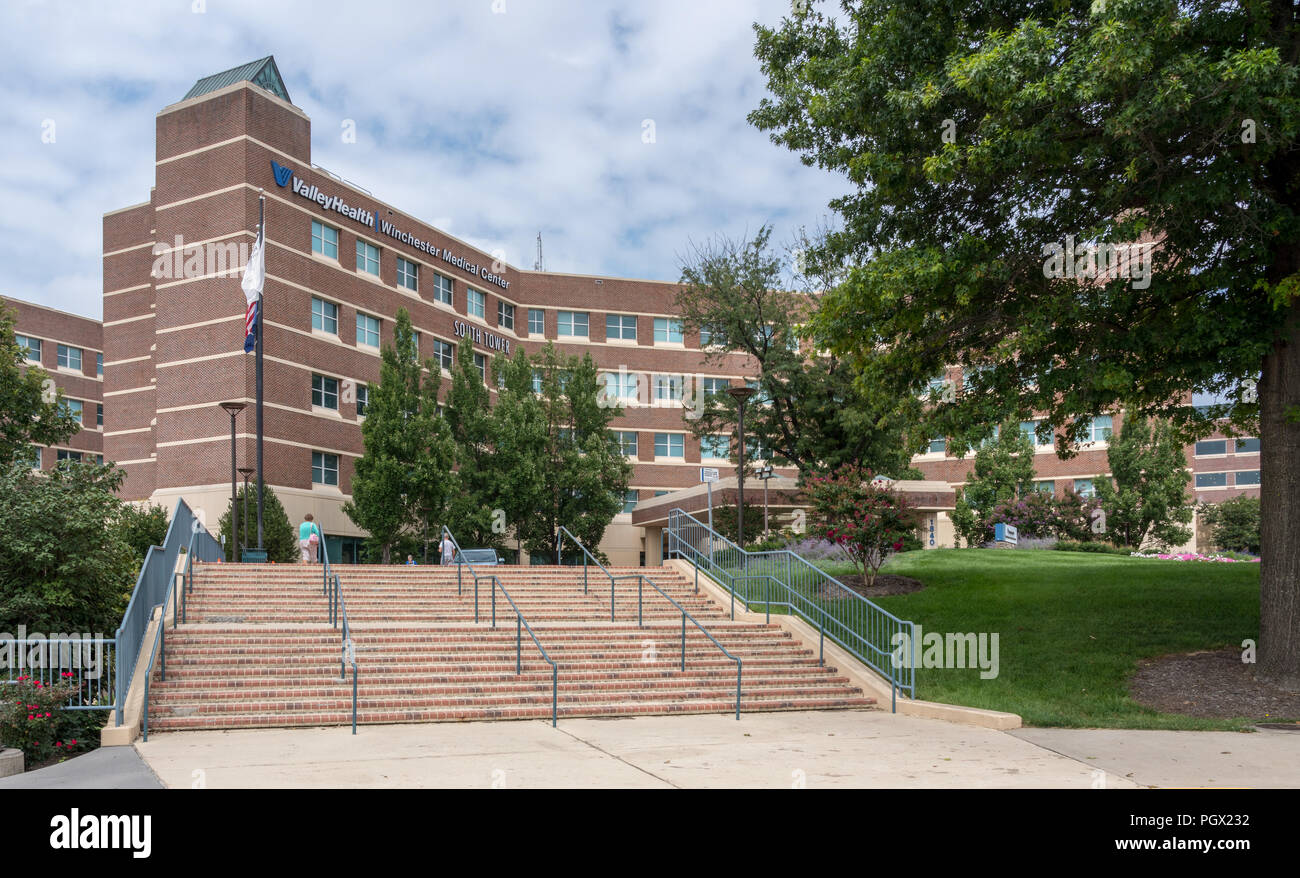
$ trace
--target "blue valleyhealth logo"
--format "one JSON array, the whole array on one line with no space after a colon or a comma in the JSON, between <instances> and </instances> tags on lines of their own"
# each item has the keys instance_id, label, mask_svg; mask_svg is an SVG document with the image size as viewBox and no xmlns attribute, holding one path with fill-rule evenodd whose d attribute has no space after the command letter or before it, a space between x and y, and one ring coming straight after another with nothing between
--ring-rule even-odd
<instances>
[{"instance_id":1,"label":"blue valleyhealth logo","mask_svg":"<svg viewBox=\"0 0 1300 878\"><path fill-rule=\"evenodd\" d=\"M292 169L288 167L283 166L272 160L271 163L276 183L279 187L283 187L287 186L292 176Z\"/></svg>"}]
</instances>

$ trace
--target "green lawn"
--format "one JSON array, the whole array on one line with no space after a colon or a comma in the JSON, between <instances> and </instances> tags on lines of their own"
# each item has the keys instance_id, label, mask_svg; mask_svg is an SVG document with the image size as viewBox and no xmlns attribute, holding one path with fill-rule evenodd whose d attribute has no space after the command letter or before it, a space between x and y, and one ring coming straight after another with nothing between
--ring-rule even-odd
<instances>
[{"instance_id":1,"label":"green lawn","mask_svg":"<svg viewBox=\"0 0 1300 878\"><path fill-rule=\"evenodd\" d=\"M890 612L934 632L997 632L1000 636L1000 671L997 679L981 680L978 669L917 669L917 698L1020 713L1027 725L1172 729L1236 729L1248 726L1253 718L1206 720L1149 711L1128 697L1127 682L1141 658L1231 646L1258 637L1258 564L1177 562L1056 551L928 550L896 555L882 571L915 577L926 584L926 590L910 595L880 598L877 602Z\"/></svg>"}]
</instances>

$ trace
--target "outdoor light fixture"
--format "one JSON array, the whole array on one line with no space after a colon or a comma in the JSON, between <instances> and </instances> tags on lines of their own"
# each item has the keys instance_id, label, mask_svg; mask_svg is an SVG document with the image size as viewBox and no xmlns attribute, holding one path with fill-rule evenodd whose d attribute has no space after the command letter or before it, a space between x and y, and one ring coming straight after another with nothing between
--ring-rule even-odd
<instances>
[{"instance_id":1,"label":"outdoor light fixture","mask_svg":"<svg viewBox=\"0 0 1300 878\"><path fill-rule=\"evenodd\" d=\"M230 548L232 552L236 552L239 543L238 536L238 526L239 528L237 500L236 459L236 437L235 420L237 415L246 407L246 403L239 401L220 402L220 406L230 415L231 431L231 492L232 538Z\"/></svg>"}]
</instances>

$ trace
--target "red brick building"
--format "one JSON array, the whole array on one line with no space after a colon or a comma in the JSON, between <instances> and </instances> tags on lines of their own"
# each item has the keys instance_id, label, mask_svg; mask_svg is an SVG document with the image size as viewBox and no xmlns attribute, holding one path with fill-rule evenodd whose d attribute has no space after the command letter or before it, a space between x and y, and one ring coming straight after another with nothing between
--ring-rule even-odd
<instances>
[{"instance_id":1,"label":"red brick building","mask_svg":"<svg viewBox=\"0 0 1300 878\"><path fill-rule=\"evenodd\" d=\"M95 320L19 300L0 297L0 305L14 314L17 342L27 351L27 363L43 369L63 392L65 403L81 419L82 429L63 444L35 449L32 465L47 470L63 459L102 461L104 412L102 388L104 367L101 324Z\"/></svg>"},{"instance_id":2,"label":"red brick building","mask_svg":"<svg viewBox=\"0 0 1300 878\"><path fill-rule=\"evenodd\" d=\"M714 393L754 375L754 367L743 354L707 363L697 335L684 335L674 315L675 283L521 270L440 231L312 163L310 118L292 104L271 58L200 80L183 101L163 109L156 118L155 184L146 201L105 214L103 229L105 399L109 400L103 452L127 471L126 496L171 504L179 494L214 522L229 498L229 417L217 404L232 399L251 404L236 421L239 466L255 465L254 357L243 352L245 302L238 278L257 226L259 192L264 192L267 238L265 301L265 473L293 519L311 511L346 557L360 532L341 511L363 445L359 428L369 383L379 378L381 346L392 343L395 313L405 307L419 335L420 355L450 365L456 345L470 343L486 364L497 352L534 351L551 339L564 354L588 353L624 392L640 375L644 405L630 406L613 422L634 465L626 511L639 499L698 484L701 461L729 473L725 447L704 448L689 433L678 398L700 384ZM603 547L618 563L636 563L645 546L625 513L612 526Z\"/></svg>"}]
</instances>

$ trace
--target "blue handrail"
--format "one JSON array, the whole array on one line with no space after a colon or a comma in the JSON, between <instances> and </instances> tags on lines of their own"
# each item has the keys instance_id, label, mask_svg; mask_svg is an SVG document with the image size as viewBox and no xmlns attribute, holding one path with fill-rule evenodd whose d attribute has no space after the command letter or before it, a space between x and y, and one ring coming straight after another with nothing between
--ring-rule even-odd
<instances>
[{"instance_id":1,"label":"blue handrail","mask_svg":"<svg viewBox=\"0 0 1300 878\"><path fill-rule=\"evenodd\" d=\"M824 657L824 640L828 638L891 681L891 707L895 712L898 691L915 698L915 623L896 617L791 551L748 552L678 507L670 510L668 526L664 529L665 557L674 553L711 575L732 593L732 616L737 595L748 611L753 604L763 603L769 614L772 607L784 608L818 628ZM907 661L893 660L902 634L913 652ZM755 581L763 582L761 595L748 584ZM771 593L776 586L777 600Z\"/></svg>"},{"instance_id":2,"label":"blue handrail","mask_svg":"<svg viewBox=\"0 0 1300 878\"><path fill-rule=\"evenodd\" d=\"M330 581L333 587L329 590L330 604L330 623L332 627L338 627L341 619L341 640L340 679L346 680L346 664L351 663L353 674L352 709L352 734L356 735L357 723L358 678L358 665L356 659L356 644L352 638L350 625L346 611L346 604L341 593L341 579L335 573Z\"/></svg>"}]
</instances>

